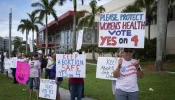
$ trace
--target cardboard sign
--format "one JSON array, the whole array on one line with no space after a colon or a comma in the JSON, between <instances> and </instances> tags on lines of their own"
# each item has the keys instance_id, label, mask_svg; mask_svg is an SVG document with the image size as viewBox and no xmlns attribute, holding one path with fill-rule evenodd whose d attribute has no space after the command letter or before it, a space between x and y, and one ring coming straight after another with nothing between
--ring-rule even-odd
<instances>
[{"instance_id":1,"label":"cardboard sign","mask_svg":"<svg viewBox=\"0 0 175 100\"><path fill-rule=\"evenodd\" d=\"M81 55L77 54L57 54L56 57L56 76L59 77L70 77L81 78L85 78L86 66L86 55L82 54Z\"/></svg>"},{"instance_id":2,"label":"cardboard sign","mask_svg":"<svg viewBox=\"0 0 175 100\"><path fill-rule=\"evenodd\" d=\"M106 79L111 80L117 80L117 78L114 78L113 75L113 71L117 68L118 62L118 58L112 57L98 57L97 67L96 72L96 78Z\"/></svg>"},{"instance_id":3,"label":"cardboard sign","mask_svg":"<svg viewBox=\"0 0 175 100\"><path fill-rule=\"evenodd\" d=\"M15 75L18 82L24 84L26 84L27 81L29 76L30 67L28 63L24 63L24 62L17 61L16 75Z\"/></svg>"},{"instance_id":4,"label":"cardboard sign","mask_svg":"<svg viewBox=\"0 0 175 100\"><path fill-rule=\"evenodd\" d=\"M142 12L138 13L101 13L100 15L99 32L99 39L98 46L101 47L106 47L117 48L121 47L130 48L144 48L145 27L146 24L145 19L145 12Z\"/></svg>"},{"instance_id":5,"label":"cardboard sign","mask_svg":"<svg viewBox=\"0 0 175 100\"><path fill-rule=\"evenodd\" d=\"M43 79L41 79L40 82L40 91L39 89L40 93L39 91L39 97L43 98L52 99L56 99L56 97L57 85L55 84L55 80Z\"/></svg>"}]
</instances>

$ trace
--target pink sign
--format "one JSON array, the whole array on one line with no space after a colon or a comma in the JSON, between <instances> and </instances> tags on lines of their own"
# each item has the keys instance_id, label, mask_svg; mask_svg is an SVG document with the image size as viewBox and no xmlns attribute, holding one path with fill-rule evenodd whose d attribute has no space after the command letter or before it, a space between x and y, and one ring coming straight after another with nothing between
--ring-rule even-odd
<instances>
[{"instance_id":1,"label":"pink sign","mask_svg":"<svg viewBox=\"0 0 175 100\"><path fill-rule=\"evenodd\" d=\"M28 68L30 68L28 63L17 61L16 75L16 78L19 83L26 84L27 80L28 80L29 74L30 69Z\"/></svg>"}]
</instances>

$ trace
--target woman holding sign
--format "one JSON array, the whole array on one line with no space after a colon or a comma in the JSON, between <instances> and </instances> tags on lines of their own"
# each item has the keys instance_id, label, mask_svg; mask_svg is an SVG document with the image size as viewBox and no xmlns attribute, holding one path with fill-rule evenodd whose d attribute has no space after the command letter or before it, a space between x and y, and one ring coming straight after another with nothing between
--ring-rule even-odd
<instances>
[{"instance_id":1,"label":"woman holding sign","mask_svg":"<svg viewBox=\"0 0 175 100\"><path fill-rule=\"evenodd\" d=\"M52 57L53 61L53 63L54 63L52 68L50 70L50 78L54 80L55 78L55 82L57 85L57 89L56 100L60 100L60 98L59 87L61 83L63 80L63 78L61 77L56 77L56 55L54 52L52 55L53 59Z\"/></svg>"},{"instance_id":2,"label":"woman holding sign","mask_svg":"<svg viewBox=\"0 0 175 100\"><path fill-rule=\"evenodd\" d=\"M39 73L41 75L40 61L38 60L37 59L38 56L37 53L33 53L31 54L32 60L29 61L30 69L29 78L30 92L30 98L32 98L33 86L33 80L36 87L35 90L36 88L37 100L38 100L39 92L39 82L38 84L39 78Z\"/></svg>"},{"instance_id":3,"label":"woman holding sign","mask_svg":"<svg viewBox=\"0 0 175 100\"><path fill-rule=\"evenodd\" d=\"M139 92L137 81L137 77L139 78L143 78L143 73L139 64L139 60L132 59L133 51L133 49L129 48L124 48L123 54L123 58L120 58L118 61L118 65L117 67L113 72L114 77L118 78L118 80L116 82L115 99L118 100L138 100L138 90Z\"/></svg>"}]
</instances>

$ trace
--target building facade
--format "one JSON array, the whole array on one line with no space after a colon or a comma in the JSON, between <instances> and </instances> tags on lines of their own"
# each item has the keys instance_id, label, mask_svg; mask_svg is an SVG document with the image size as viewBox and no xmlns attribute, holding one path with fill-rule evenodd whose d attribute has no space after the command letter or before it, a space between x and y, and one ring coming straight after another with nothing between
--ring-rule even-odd
<instances>
[{"instance_id":1,"label":"building facade","mask_svg":"<svg viewBox=\"0 0 175 100\"><path fill-rule=\"evenodd\" d=\"M3 37L0 37L0 51L2 52L4 49L4 44Z\"/></svg>"},{"instance_id":2,"label":"building facade","mask_svg":"<svg viewBox=\"0 0 175 100\"><path fill-rule=\"evenodd\" d=\"M73 11L69 11L59 17L58 20L58 24L57 26L55 21L50 22L48 25L48 46L50 50L51 51L55 50L57 52L66 52L72 48L72 35L73 29L72 31L73 23ZM106 10L105 14L106 13L119 13L127 6L133 4L135 0L111 0L111 1L103 5ZM167 54L174 54L175 52L175 47L173 44L173 40L175 40L175 27L174 29L175 23L175 9L172 14L172 18L171 20L168 24L167 39L166 50ZM96 44L98 41L98 35L99 33L98 28L99 16L96 16L95 20L96 22L95 26L96 30L95 33L93 33L92 29L86 28L84 28L83 43L84 44L91 44L92 35L91 34L95 34ZM45 48L45 27L43 27L39 32L37 35L37 48L42 49L44 52ZM156 20L151 26L150 36L151 38L155 38L157 35L157 29ZM77 8L78 11L85 10L91 11L89 5L78 5ZM148 34L148 27L146 27L145 30L145 35L147 38ZM78 37L78 34L77 35Z\"/></svg>"},{"instance_id":3,"label":"building facade","mask_svg":"<svg viewBox=\"0 0 175 100\"><path fill-rule=\"evenodd\" d=\"M4 41L4 52L7 52L9 49L9 39L3 39Z\"/></svg>"}]
</instances>

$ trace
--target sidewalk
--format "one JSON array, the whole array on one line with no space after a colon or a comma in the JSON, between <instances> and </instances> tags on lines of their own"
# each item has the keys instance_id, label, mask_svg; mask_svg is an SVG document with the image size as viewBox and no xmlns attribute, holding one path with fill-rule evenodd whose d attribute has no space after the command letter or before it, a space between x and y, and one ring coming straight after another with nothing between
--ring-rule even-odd
<instances>
[{"instance_id":1,"label":"sidewalk","mask_svg":"<svg viewBox=\"0 0 175 100\"><path fill-rule=\"evenodd\" d=\"M59 90L61 98L61 100L70 100L70 94L69 90L65 89L60 87ZM86 97L82 98L82 100L95 100L95 99L84 96ZM12 75L13 74L8 74L10 78L13 78ZM4 74L5 74L5 73L4 72Z\"/></svg>"}]
</instances>

